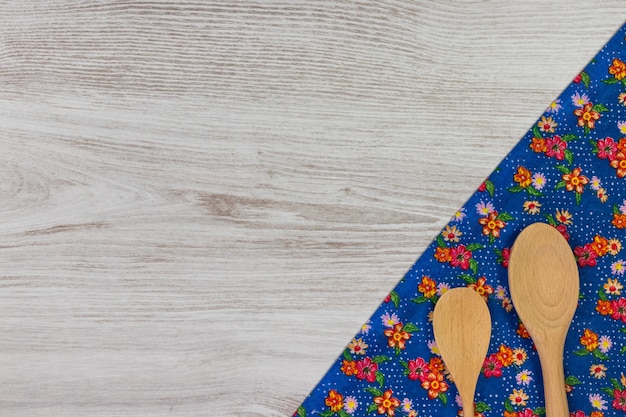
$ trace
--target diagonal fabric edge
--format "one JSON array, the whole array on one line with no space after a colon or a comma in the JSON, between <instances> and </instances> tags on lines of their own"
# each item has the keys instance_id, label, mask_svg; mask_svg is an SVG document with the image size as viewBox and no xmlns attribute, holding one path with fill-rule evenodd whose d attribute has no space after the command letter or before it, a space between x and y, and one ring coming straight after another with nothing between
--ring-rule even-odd
<instances>
[{"instance_id":1,"label":"diagonal fabric edge","mask_svg":"<svg viewBox=\"0 0 626 417\"><path fill-rule=\"evenodd\" d=\"M626 262L622 246L626 238L626 54L624 24L553 102L433 241L367 321L294 414L300 417L318 415L325 417L417 415L456 416L460 409L460 399L439 356L433 338L430 317L438 297L449 288L468 285L484 297L491 312L494 325L490 347L476 391L476 415L495 415L507 417L530 417L544 414L543 390L539 361L530 338L516 315L508 293L507 270L508 252L517 234L530 223L541 221L556 227L566 238L575 253L580 271L581 289L580 302L566 341L564 359L570 411L576 415L598 417L626 411L626 377L621 373L626 367L626 302L622 292Z\"/></svg>"}]
</instances>

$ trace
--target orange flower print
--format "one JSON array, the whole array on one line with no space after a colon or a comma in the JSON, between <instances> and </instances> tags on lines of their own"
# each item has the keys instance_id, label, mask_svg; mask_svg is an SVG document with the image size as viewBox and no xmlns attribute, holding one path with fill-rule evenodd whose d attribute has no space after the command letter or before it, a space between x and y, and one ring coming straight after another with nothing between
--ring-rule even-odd
<instances>
[{"instance_id":1,"label":"orange flower print","mask_svg":"<svg viewBox=\"0 0 626 417\"><path fill-rule=\"evenodd\" d=\"M612 222L611 222L616 228L621 229L626 228L626 214L620 213L614 213L613 216Z\"/></svg>"},{"instance_id":2,"label":"orange flower print","mask_svg":"<svg viewBox=\"0 0 626 417\"><path fill-rule=\"evenodd\" d=\"M613 311L612 306L610 301L606 300L598 300L597 303L596 307L596 311L601 315L605 316L613 314Z\"/></svg>"},{"instance_id":3,"label":"orange flower print","mask_svg":"<svg viewBox=\"0 0 626 417\"><path fill-rule=\"evenodd\" d=\"M489 295L493 294L494 290L492 286L486 284L486 277L480 277L476 282L468 285L468 287L473 289L475 291L480 295L487 301Z\"/></svg>"},{"instance_id":4,"label":"orange flower print","mask_svg":"<svg viewBox=\"0 0 626 417\"><path fill-rule=\"evenodd\" d=\"M508 366L512 365L515 359L512 348L502 345L499 348L498 352L496 354L497 359L502 363L504 367L508 367Z\"/></svg>"},{"instance_id":5,"label":"orange flower print","mask_svg":"<svg viewBox=\"0 0 626 417\"><path fill-rule=\"evenodd\" d=\"M609 251L610 250L609 245L609 240L598 235L595 235L594 240L591 244L591 248L596 252L598 256L602 256L606 255Z\"/></svg>"},{"instance_id":6,"label":"orange flower print","mask_svg":"<svg viewBox=\"0 0 626 417\"><path fill-rule=\"evenodd\" d=\"M343 359L342 365L340 369L346 376L349 376L356 375L357 372L356 361L352 360L347 360Z\"/></svg>"},{"instance_id":7,"label":"orange flower print","mask_svg":"<svg viewBox=\"0 0 626 417\"><path fill-rule=\"evenodd\" d=\"M445 393L448 389L448 384L444 380L444 378L442 374L438 372L430 372L425 380L422 384L422 388L428 391L428 396L431 400L437 398L440 394Z\"/></svg>"},{"instance_id":8,"label":"orange flower print","mask_svg":"<svg viewBox=\"0 0 626 417\"><path fill-rule=\"evenodd\" d=\"M626 63L625 63L619 59L615 58L616 59L613 59L612 65L609 67L608 72L612 75L613 75L616 80L620 81L626 77Z\"/></svg>"},{"instance_id":9,"label":"orange flower print","mask_svg":"<svg viewBox=\"0 0 626 417\"><path fill-rule=\"evenodd\" d=\"M622 137L624 138L620 138L616 146L617 146L617 149L619 152L626 153L626 138ZM609 159L612 159L610 156ZM613 157L614 159L614 156Z\"/></svg>"},{"instance_id":10,"label":"orange flower print","mask_svg":"<svg viewBox=\"0 0 626 417\"><path fill-rule=\"evenodd\" d=\"M418 291L422 293L423 293L425 298L431 298L435 295L437 291L436 282L429 277L427 276L423 276L421 282L418 286Z\"/></svg>"},{"instance_id":11,"label":"orange flower print","mask_svg":"<svg viewBox=\"0 0 626 417\"><path fill-rule=\"evenodd\" d=\"M343 400L343 395L339 393L335 390L331 388L328 395L325 400L325 405L329 407L333 412L337 412L342 409L344 405Z\"/></svg>"},{"instance_id":12,"label":"orange flower print","mask_svg":"<svg viewBox=\"0 0 626 417\"><path fill-rule=\"evenodd\" d=\"M616 169L616 173L617 177L622 178L626 177L626 155L622 152L617 152L614 159L610 161L610 166L615 169Z\"/></svg>"},{"instance_id":13,"label":"orange flower print","mask_svg":"<svg viewBox=\"0 0 626 417\"><path fill-rule=\"evenodd\" d=\"M581 108L574 110L574 115L578 117L578 126L583 127L587 129L592 129L595 127L595 123L601 116L599 112L593 110L593 103L587 103Z\"/></svg>"},{"instance_id":14,"label":"orange flower print","mask_svg":"<svg viewBox=\"0 0 626 417\"><path fill-rule=\"evenodd\" d=\"M382 396L378 396L373 399L373 403L377 405L377 410L378 414L387 414L387 416L391 417L395 416L395 409L400 406L400 401L392 396L393 394L392 390L390 388L384 392Z\"/></svg>"},{"instance_id":15,"label":"orange flower print","mask_svg":"<svg viewBox=\"0 0 626 417\"><path fill-rule=\"evenodd\" d=\"M434 356L429 360L428 366L429 370L435 372L442 372L444 369L444 365L442 359L438 357Z\"/></svg>"},{"instance_id":16,"label":"orange flower print","mask_svg":"<svg viewBox=\"0 0 626 417\"><path fill-rule=\"evenodd\" d=\"M530 338L530 335L525 327L523 323L519 322L516 332L519 336L523 338L528 339Z\"/></svg>"},{"instance_id":17,"label":"orange flower print","mask_svg":"<svg viewBox=\"0 0 626 417\"><path fill-rule=\"evenodd\" d=\"M589 329L585 329L583 336L580 337L580 342L587 350L591 352L595 350L599 346L598 335L594 332Z\"/></svg>"},{"instance_id":18,"label":"orange flower print","mask_svg":"<svg viewBox=\"0 0 626 417\"><path fill-rule=\"evenodd\" d=\"M388 337L388 346L392 348L396 347L400 349L405 349L406 345L406 341L410 339L411 335L407 332L403 330L402 331L403 327L401 323L398 323L392 328L384 331L384 335Z\"/></svg>"},{"instance_id":19,"label":"orange flower print","mask_svg":"<svg viewBox=\"0 0 626 417\"><path fill-rule=\"evenodd\" d=\"M444 263L450 262L452 258L450 252L450 248L447 248L437 247L434 256L437 261Z\"/></svg>"},{"instance_id":20,"label":"orange flower print","mask_svg":"<svg viewBox=\"0 0 626 417\"><path fill-rule=\"evenodd\" d=\"M566 191L574 191L579 194L582 194L584 190L584 186L589 183L589 178L581 174L582 169L579 167L573 169L570 173L564 174L562 175L562 179L565 185Z\"/></svg>"},{"instance_id":21,"label":"orange flower print","mask_svg":"<svg viewBox=\"0 0 626 417\"><path fill-rule=\"evenodd\" d=\"M515 182L517 182L521 188L527 188L532 182L532 176L530 171L526 168L522 166L519 166L516 173L515 173L513 178Z\"/></svg>"},{"instance_id":22,"label":"orange flower print","mask_svg":"<svg viewBox=\"0 0 626 417\"><path fill-rule=\"evenodd\" d=\"M483 226L482 230L482 234L490 237L497 238L500 236L500 230L505 227L506 224L501 220L498 219L498 214L495 210L486 217L479 218L479 224Z\"/></svg>"},{"instance_id":23,"label":"orange flower print","mask_svg":"<svg viewBox=\"0 0 626 417\"><path fill-rule=\"evenodd\" d=\"M533 137L531 142L530 147L534 152L538 153L542 153L546 152L547 148L546 146L546 142L545 138Z\"/></svg>"}]
</instances>

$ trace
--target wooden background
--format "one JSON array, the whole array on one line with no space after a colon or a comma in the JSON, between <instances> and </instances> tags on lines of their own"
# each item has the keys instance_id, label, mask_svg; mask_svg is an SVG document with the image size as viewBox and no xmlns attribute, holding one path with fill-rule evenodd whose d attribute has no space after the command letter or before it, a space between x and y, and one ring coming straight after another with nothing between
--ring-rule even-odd
<instances>
[{"instance_id":1,"label":"wooden background","mask_svg":"<svg viewBox=\"0 0 626 417\"><path fill-rule=\"evenodd\" d=\"M621 0L516 1L486 0L271 0L143 1L1 0L0 15L0 415L13 417L128 416L289 416L319 380L356 331L454 213L582 67L624 22L626 3Z\"/></svg>"}]
</instances>

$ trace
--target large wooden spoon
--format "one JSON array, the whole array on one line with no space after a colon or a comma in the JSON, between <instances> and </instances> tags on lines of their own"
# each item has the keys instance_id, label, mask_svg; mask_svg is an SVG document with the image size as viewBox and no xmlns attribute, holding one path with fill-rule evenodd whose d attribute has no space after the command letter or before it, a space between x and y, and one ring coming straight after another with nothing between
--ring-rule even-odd
<instances>
[{"instance_id":1,"label":"large wooden spoon","mask_svg":"<svg viewBox=\"0 0 626 417\"><path fill-rule=\"evenodd\" d=\"M576 261L571 249L561 233L553 227L543 223L535 223L525 228L516 239L511 250L508 269L509 277L509 284L513 305L535 344L539 357L543 376L544 392L547 417L569 417L563 365L563 354L566 335L576 309L579 295L579 279Z\"/></svg>"},{"instance_id":2,"label":"large wooden spoon","mask_svg":"<svg viewBox=\"0 0 626 417\"><path fill-rule=\"evenodd\" d=\"M472 289L461 287L449 290L443 294L436 304L433 315L433 327L435 340L443 361L447 367L456 386L463 404L463 416L468 417L474 417L474 397L477 381L482 368L489 345L492 327L490 314L484 299Z\"/></svg>"}]
</instances>

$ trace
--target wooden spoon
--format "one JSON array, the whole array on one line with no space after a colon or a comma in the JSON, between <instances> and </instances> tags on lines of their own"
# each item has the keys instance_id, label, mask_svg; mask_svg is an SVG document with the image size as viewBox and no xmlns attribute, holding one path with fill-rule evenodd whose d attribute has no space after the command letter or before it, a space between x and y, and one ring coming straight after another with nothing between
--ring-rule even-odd
<instances>
[{"instance_id":1,"label":"wooden spoon","mask_svg":"<svg viewBox=\"0 0 626 417\"><path fill-rule=\"evenodd\" d=\"M524 228L515 241L510 254L508 270L510 291L514 307L535 344L539 357L543 376L544 392L547 417L569 417L563 365L563 354L566 335L576 309L579 295L579 281L578 270L575 258L565 238L553 227L543 223L536 223Z\"/></svg>"},{"instance_id":2,"label":"wooden spoon","mask_svg":"<svg viewBox=\"0 0 626 417\"><path fill-rule=\"evenodd\" d=\"M482 368L489 345L491 333L491 317L485 301L481 296L472 289L464 287L449 290L443 294L436 304L433 315L433 328L436 343L442 358L450 373L460 395L463 406L463 416L468 417L474 417L474 396L477 381Z\"/></svg>"}]
</instances>

